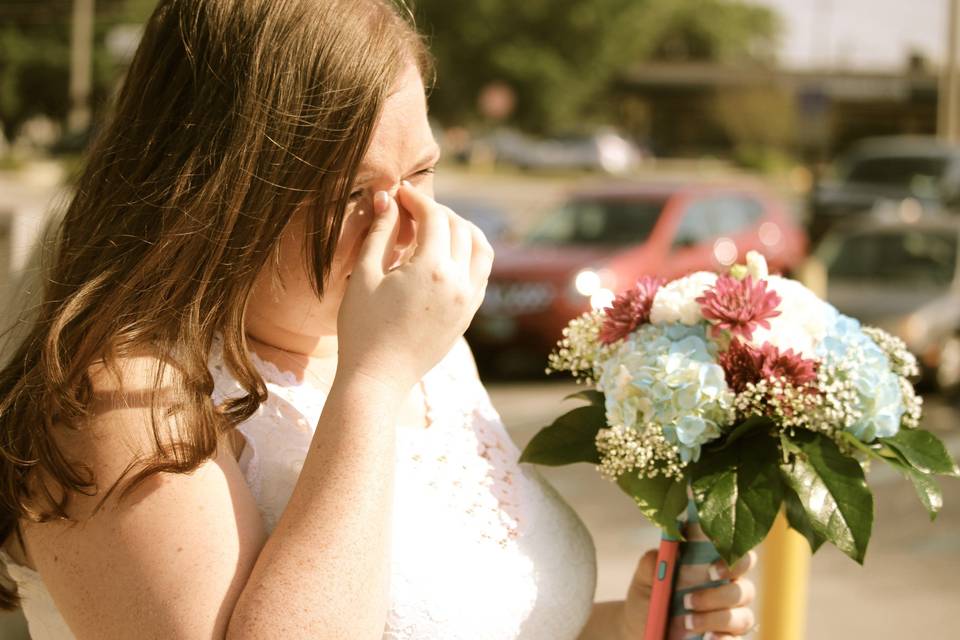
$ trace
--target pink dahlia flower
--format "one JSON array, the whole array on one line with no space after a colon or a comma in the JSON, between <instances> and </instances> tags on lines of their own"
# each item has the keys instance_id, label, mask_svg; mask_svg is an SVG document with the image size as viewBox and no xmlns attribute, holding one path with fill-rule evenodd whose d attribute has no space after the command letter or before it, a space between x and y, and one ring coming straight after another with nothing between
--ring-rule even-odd
<instances>
[{"instance_id":1,"label":"pink dahlia flower","mask_svg":"<svg viewBox=\"0 0 960 640\"><path fill-rule=\"evenodd\" d=\"M791 349L781 353L774 345L767 342L759 349L734 337L727 350L719 355L718 360L725 373L728 386L737 393L744 391L748 384L771 378L782 378L795 387L806 387L817 380L817 361L805 358Z\"/></svg>"},{"instance_id":2,"label":"pink dahlia flower","mask_svg":"<svg viewBox=\"0 0 960 640\"><path fill-rule=\"evenodd\" d=\"M744 391L749 383L758 383L763 377L763 354L751 345L735 338L731 342L727 350L719 354L718 359L719 364L723 368L728 386L737 393Z\"/></svg>"},{"instance_id":3,"label":"pink dahlia flower","mask_svg":"<svg viewBox=\"0 0 960 640\"><path fill-rule=\"evenodd\" d=\"M781 301L780 297L774 290L767 291L767 280L755 280L750 276L740 280L731 276L725 275L718 278L715 284L696 300L701 306L702 314L706 319L714 321L713 331L715 335L726 329L734 335L739 335L747 339L751 339L755 327L759 326L770 329L769 319L781 315L777 308Z\"/></svg>"},{"instance_id":4,"label":"pink dahlia flower","mask_svg":"<svg viewBox=\"0 0 960 640\"><path fill-rule=\"evenodd\" d=\"M651 276L643 276L636 282L634 286L617 296L610 307L605 310L605 317L599 335L600 341L605 344L611 344L625 337L642 324L649 322L650 312L656 293L665 282L663 278Z\"/></svg>"},{"instance_id":5,"label":"pink dahlia flower","mask_svg":"<svg viewBox=\"0 0 960 640\"><path fill-rule=\"evenodd\" d=\"M761 351L763 357L762 374L764 378L783 378L796 387L801 387L816 381L818 364L815 360L803 358L801 354L795 353L791 348L784 352L780 352L777 347L768 342L763 344Z\"/></svg>"}]
</instances>

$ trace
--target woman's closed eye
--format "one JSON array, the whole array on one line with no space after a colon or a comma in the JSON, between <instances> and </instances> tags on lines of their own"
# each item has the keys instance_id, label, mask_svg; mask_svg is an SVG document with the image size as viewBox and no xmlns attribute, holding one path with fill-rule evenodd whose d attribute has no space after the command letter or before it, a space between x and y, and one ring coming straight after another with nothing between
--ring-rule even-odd
<instances>
[{"instance_id":1,"label":"woman's closed eye","mask_svg":"<svg viewBox=\"0 0 960 640\"><path fill-rule=\"evenodd\" d=\"M434 174L436 170L436 165L427 167L412 174L404 179L423 177ZM359 188L350 193L349 199L351 202L355 202L364 196L368 189L366 188Z\"/></svg>"}]
</instances>

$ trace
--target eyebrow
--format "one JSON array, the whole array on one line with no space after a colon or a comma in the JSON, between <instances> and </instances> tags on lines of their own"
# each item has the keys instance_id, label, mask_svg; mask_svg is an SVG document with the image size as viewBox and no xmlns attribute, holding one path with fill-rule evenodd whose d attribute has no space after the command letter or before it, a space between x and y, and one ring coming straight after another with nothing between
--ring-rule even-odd
<instances>
[{"instance_id":1,"label":"eyebrow","mask_svg":"<svg viewBox=\"0 0 960 640\"><path fill-rule=\"evenodd\" d=\"M431 164L439 160L441 153L440 146L435 143L426 149L426 150L421 156L413 165L414 168L421 167L425 165ZM369 181L375 172L368 167L361 165L360 170L357 175L355 185Z\"/></svg>"}]
</instances>

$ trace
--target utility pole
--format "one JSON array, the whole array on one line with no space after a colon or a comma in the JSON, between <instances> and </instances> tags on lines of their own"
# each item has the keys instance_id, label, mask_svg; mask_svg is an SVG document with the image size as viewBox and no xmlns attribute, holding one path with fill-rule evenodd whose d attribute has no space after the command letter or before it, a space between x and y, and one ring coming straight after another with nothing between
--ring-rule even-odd
<instances>
[{"instance_id":1,"label":"utility pole","mask_svg":"<svg viewBox=\"0 0 960 640\"><path fill-rule=\"evenodd\" d=\"M71 30L71 53L69 93L70 97L70 108L67 120L67 131L72 134L82 133L90 126L91 116L90 100L92 85L93 32L94 10L94 0L74 0Z\"/></svg>"},{"instance_id":2,"label":"utility pole","mask_svg":"<svg viewBox=\"0 0 960 640\"><path fill-rule=\"evenodd\" d=\"M938 101L938 132L941 138L949 142L960 144L960 0L948 0L948 21L946 51L940 82Z\"/></svg>"}]
</instances>

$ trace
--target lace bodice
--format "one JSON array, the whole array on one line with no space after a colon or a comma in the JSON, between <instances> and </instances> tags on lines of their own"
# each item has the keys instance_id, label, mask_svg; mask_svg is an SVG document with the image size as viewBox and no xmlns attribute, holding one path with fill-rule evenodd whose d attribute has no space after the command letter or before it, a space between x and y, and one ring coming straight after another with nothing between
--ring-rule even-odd
<instances>
[{"instance_id":1,"label":"lace bodice","mask_svg":"<svg viewBox=\"0 0 960 640\"><path fill-rule=\"evenodd\" d=\"M383 640L571 640L577 637L591 611L596 580L594 543L579 518L532 465L518 465L519 450L511 440L478 377L468 345L462 338L436 367L423 377L422 386L427 406L428 428L398 428L391 557L391 603ZM325 392L251 354L269 389L268 400L238 428L247 441L240 464L269 532L273 530L289 499L304 460L325 399ZM73 638L37 573L0 553L12 578L17 581L33 640ZM209 365L215 379L214 401L243 393L222 361L219 340L211 353Z\"/></svg>"}]
</instances>

